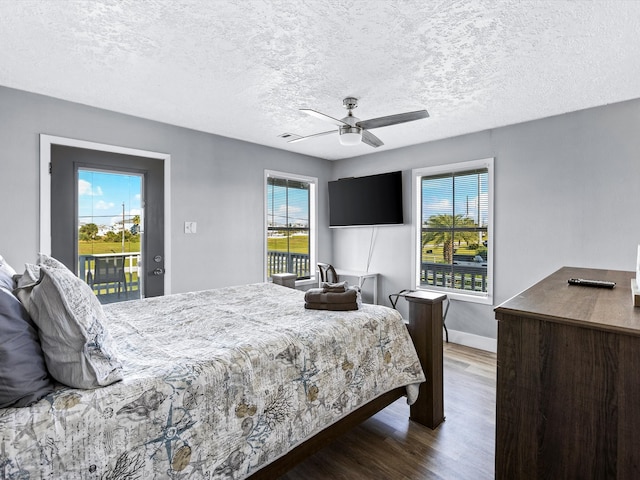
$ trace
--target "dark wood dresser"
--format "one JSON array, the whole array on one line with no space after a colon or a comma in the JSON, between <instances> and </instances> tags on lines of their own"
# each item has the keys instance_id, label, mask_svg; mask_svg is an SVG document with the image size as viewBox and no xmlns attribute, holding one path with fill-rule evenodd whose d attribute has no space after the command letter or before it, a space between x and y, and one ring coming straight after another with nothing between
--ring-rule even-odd
<instances>
[{"instance_id":1,"label":"dark wood dresser","mask_svg":"<svg viewBox=\"0 0 640 480\"><path fill-rule=\"evenodd\" d=\"M498 322L498 367L496 409L496 479L640 479L640 307L634 309L630 283L635 274L631 272L564 267L495 309ZM569 277L613 281L617 283L614 290L567 285Z\"/></svg>"}]
</instances>

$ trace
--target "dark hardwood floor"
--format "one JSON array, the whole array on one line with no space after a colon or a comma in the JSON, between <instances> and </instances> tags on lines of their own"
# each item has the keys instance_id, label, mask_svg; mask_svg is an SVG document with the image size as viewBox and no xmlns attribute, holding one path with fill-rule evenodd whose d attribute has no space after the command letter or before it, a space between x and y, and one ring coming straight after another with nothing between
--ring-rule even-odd
<instances>
[{"instance_id":1,"label":"dark hardwood floor","mask_svg":"<svg viewBox=\"0 0 640 480\"><path fill-rule=\"evenodd\" d=\"M444 344L444 403L446 419L435 431L408 420L409 410L404 397L349 432L283 476L281 480L350 479L398 479L413 480L418 479L479 480L494 479L495 412L496 354L453 344Z\"/></svg>"}]
</instances>

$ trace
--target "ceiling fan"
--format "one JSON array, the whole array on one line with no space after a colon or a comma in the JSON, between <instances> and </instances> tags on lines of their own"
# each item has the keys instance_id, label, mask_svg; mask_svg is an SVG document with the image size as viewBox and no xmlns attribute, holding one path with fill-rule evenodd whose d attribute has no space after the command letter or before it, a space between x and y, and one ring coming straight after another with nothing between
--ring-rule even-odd
<instances>
[{"instance_id":1,"label":"ceiling fan","mask_svg":"<svg viewBox=\"0 0 640 480\"><path fill-rule=\"evenodd\" d=\"M403 123L429 117L427 110L422 110L397 114L365 120L361 120L353 115L353 111L357 106L357 99L353 97L347 97L343 99L343 105L348 111L347 116L341 119L337 119L312 109L300 109L302 112L330 123L340 128L336 130L332 130L306 136L302 136L290 133L285 133L279 136L286 139L293 137L287 143L293 143L317 137L335 133L339 133L339 140L342 145L356 145L362 142L375 148L385 144L368 130Z\"/></svg>"}]
</instances>

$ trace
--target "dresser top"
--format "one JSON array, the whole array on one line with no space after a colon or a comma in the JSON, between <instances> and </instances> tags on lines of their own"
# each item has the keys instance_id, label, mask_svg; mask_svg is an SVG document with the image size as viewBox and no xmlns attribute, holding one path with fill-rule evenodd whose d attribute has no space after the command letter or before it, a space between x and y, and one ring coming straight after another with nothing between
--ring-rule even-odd
<instances>
[{"instance_id":1,"label":"dresser top","mask_svg":"<svg viewBox=\"0 0 640 480\"><path fill-rule=\"evenodd\" d=\"M640 307L634 307L631 285L631 280L635 278L635 272L569 267L564 267L519 294L506 301L495 309L497 320L504 320L508 315L524 316L553 322L624 333L640 336ZM594 280L603 280L616 282L616 288L609 289L570 285L567 282L569 278L578 278Z\"/></svg>"}]
</instances>

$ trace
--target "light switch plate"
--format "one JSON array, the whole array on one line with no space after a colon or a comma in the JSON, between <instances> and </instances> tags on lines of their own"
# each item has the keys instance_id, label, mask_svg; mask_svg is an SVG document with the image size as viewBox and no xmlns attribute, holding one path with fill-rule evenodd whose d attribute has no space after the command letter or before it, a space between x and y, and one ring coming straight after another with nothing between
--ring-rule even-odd
<instances>
[{"instance_id":1,"label":"light switch plate","mask_svg":"<svg viewBox=\"0 0 640 480\"><path fill-rule=\"evenodd\" d=\"M195 234L197 230L197 223L195 222L186 221L184 224L184 233L187 234Z\"/></svg>"}]
</instances>

